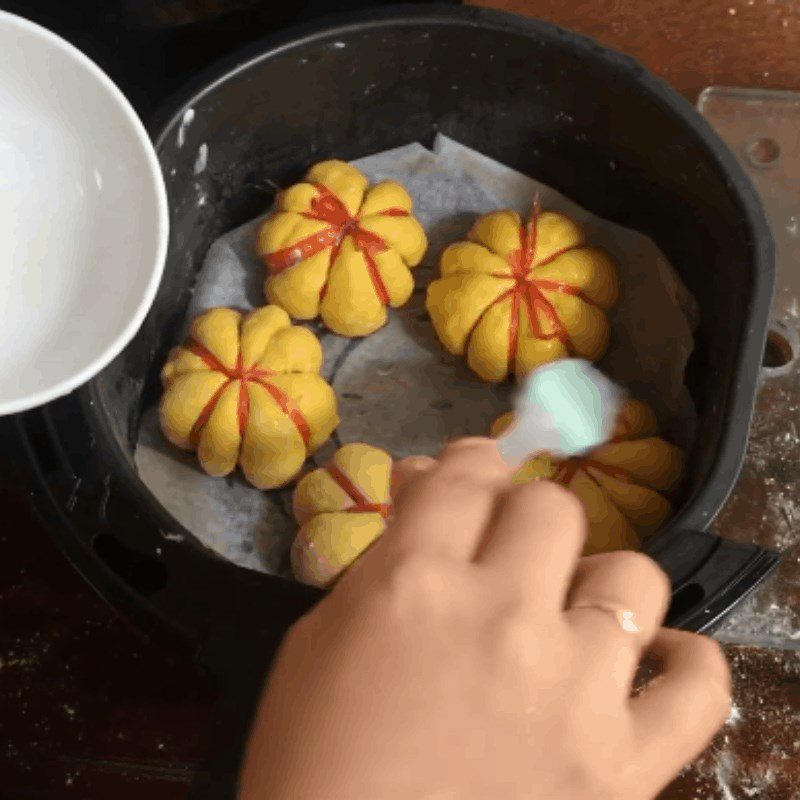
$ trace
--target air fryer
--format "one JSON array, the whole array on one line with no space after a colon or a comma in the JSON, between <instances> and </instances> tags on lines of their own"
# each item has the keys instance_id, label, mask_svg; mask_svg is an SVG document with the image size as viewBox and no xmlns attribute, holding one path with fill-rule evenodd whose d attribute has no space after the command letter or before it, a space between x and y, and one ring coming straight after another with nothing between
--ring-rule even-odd
<instances>
[{"instance_id":1,"label":"air fryer","mask_svg":"<svg viewBox=\"0 0 800 800\"><path fill-rule=\"evenodd\" d=\"M647 234L659 244L699 303L701 319L686 379L699 413L697 436L688 460L685 501L669 524L649 541L646 548L672 576L674 594L669 623L692 630L706 630L768 575L777 557L756 547L723 540L706 531L733 486L743 457L760 367L774 277L773 244L760 203L733 156L691 106L633 60L546 23L478 9L407 7L368 14L333 26L316 25L261 42L208 71L167 107L152 129L169 193L171 233L165 276L151 311L134 341L105 371L74 395L17 418L21 440L37 476L36 503L65 553L106 598L135 617L148 631L180 647L217 675L221 684L219 762L198 778L197 796L211 796L233 774L244 725L233 726L250 707L270 655L287 626L319 598L319 592L285 579L237 567L202 547L154 498L138 477L132 457L141 413L160 393L158 373L186 312L193 282L210 244L221 234L265 211L272 199L254 184L286 185L323 157L353 158L414 141L429 143L437 131L554 187L594 213ZM215 154L205 180L206 206L194 202L194 155L202 142ZM196 112L180 149L176 132L186 108Z\"/></svg>"}]
</instances>

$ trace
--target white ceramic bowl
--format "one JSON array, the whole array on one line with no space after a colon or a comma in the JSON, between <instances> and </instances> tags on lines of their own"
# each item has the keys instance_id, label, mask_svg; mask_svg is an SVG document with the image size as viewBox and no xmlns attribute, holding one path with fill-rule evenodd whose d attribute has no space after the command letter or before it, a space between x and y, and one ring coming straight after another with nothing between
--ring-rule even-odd
<instances>
[{"instance_id":1,"label":"white ceramic bowl","mask_svg":"<svg viewBox=\"0 0 800 800\"><path fill-rule=\"evenodd\" d=\"M163 176L148 135L127 100L106 75L82 53L51 32L13 15L0 11L0 415L21 411L60 397L94 376L123 349L139 328L153 300L163 271L168 235L168 208Z\"/></svg>"}]
</instances>

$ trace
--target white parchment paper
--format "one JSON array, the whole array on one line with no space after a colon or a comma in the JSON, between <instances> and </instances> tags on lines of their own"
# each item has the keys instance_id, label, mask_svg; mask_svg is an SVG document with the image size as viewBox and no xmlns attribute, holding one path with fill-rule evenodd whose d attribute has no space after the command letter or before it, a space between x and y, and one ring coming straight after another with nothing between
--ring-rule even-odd
<instances>
[{"instance_id":1,"label":"white parchment paper","mask_svg":"<svg viewBox=\"0 0 800 800\"><path fill-rule=\"evenodd\" d=\"M370 337L348 340L311 325L321 338L325 356L323 372L337 391L341 423L333 439L314 458L318 464L326 460L337 445L359 440L384 448L397 457L413 454L435 454L443 441L463 435L485 435L494 417L509 409L511 387L486 385L470 372L463 359L449 356L440 346L424 308L425 288L435 276L439 253L449 243L464 237L477 215L508 206L526 216L537 192L543 208L564 211L584 225L589 243L609 251L619 268L621 291L619 304L610 314L612 332L610 348L599 366L634 396L651 404L668 439L685 448L692 442L697 413L684 384L684 368L692 349L697 317L696 303L655 243L643 235L596 217L554 190L440 134L431 150L415 143L353 162L374 182L392 178L404 183L414 200L414 212L428 232L430 246L424 262L415 270L416 292L404 308L390 311L388 324ZM208 478L199 468L193 455L179 452L163 441L154 407L143 414L135 459L141 478L172 515L204 544L241 566L278 574L288 574L288 549L296 528L290 513L291 489L259 493L237 474L225 479ZM263 216L223 235L210 249L198 278L186 320L213 306L223 305L249 309L263 304L264 268L253 252L254 235Z\"/></svg>"}]
</instances>

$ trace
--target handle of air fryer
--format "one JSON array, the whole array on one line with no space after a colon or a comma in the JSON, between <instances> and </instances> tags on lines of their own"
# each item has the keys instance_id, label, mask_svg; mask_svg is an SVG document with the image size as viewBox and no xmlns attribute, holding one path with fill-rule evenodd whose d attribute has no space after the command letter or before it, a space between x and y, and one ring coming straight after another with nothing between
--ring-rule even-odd
<instances>
[{"instance_id":1,"label":"handle of air fryer","mask_svg":"<svg viewBox=\"0 0 800 800\"><path fill-rule=\"evenodd\" d=\"M321 593L287 583L285 590L276 590L269 603L260 589L251 591L248 606L253 612L224 624L217 622L208 635L197 658L217 679L218 695L204 757L194 775L186 800L235 800L238 776L247 740L262 688L279 646L289 627L318 601ZM268 627L257 624L269 620Z\"/></svg>"},{"instance_id":2,"label":"handle of air fryer","mask_svg":"<svg viewBox=\"0 0 800 800\"><path fill-rule=\"evenodd\" d=\"M672 601L666 622L671 627L698 632L709 631L736 605L746 597L768 577L779 563L779 553L755 545L728 540L707 531L672 531L663 539L658 540L648 552L670 576L673 588Z\"/></svg>"},{"instance_id":3,"label":"handle of air fryer","mask_svg":"<svg viewBox=\"0 0 800 800\"><path fill-rule=\"evenodd\" d=\"M248 735L261 690L266 677L272 652L276 649L278 642L271 642L259 638L259 646L253 646L257 638L250 633L246 647L242 641L217 642L213 645L221 648L218 654L221 658L224 650L230 659L239 661L235 669L232 663L221 672L215 667L218 683L218 695L213 714L212 727L206 745L206 751L195 773L187 796L188 800L233 800L236 796L237 779Z\"/></svg>"}]
</instances>

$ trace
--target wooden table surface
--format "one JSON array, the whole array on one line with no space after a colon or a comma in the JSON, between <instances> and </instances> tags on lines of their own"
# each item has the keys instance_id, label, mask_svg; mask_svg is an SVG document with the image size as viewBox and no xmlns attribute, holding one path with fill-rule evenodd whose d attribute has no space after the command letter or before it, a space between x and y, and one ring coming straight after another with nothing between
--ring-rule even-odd
<instances>
[{"instance_id":1,"label":"wooden table surface","mask_svg":"<svg viewBox=\"0 0 800 800\"><path fill-rule=\"evenodd\" d=\"M635 57L694 102L702 88L712 85L797 89L800 85L800 4L794 0L705 0L701 2L682 2L678 0L482 0L476 4L538 17L595 38L602 43Z\"/></svg>"},{"instance_id":2,"label":"wooden table surface","mask_svg":"<svg viewBox=\"0 0 800 800\"><path fill-rule=\"evenodd\" d=\"M212 681L187 662L156 646L100 600L62 557L33 516L16 476L16 465L4 461L0 444L0 798L47 800L56 798L173 800L184 797L209 729L215 693ZM734 800L798 800L800 794L800 635L796 617L800 578L799 517L780 518L787 497L800 497L800 459L791 448L776 446L788 421L800 410L800 368L763 388L748 459L739 487L719 521L723 534L783 545L785 556L780 573L750 605L754 615L779 612L790 621L776 650L726 643L735 677L735 713L712 747L664 793L663 799ZM700 90L710 84L800 89L800 3L789 0L710 0L700 4L677 0L597 0L577 3L558 0L494 0L485 4L538 16L590 35L635 56L694 101Z\"/></svg>"}]
</instances>

